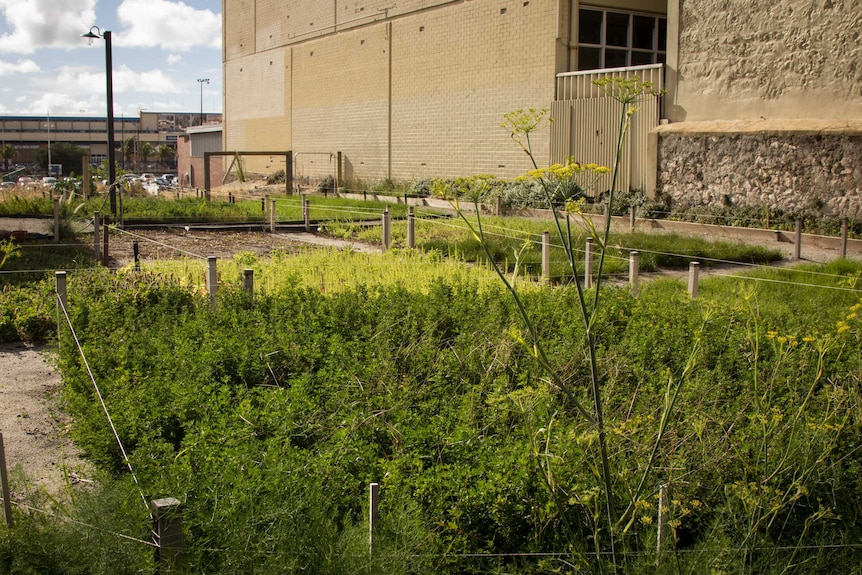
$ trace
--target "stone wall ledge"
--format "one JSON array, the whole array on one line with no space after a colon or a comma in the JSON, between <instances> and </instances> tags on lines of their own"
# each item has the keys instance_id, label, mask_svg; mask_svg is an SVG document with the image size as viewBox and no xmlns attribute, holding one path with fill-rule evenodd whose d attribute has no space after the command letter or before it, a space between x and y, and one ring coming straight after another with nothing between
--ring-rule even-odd
<instances>
[{"instance_id":1,"label":"stone wall ledge","mask_svg":"<svg viewBox=\"0 0 862 575\"><path fill-rule=\"evenodd\" d=\"M862 135L862 120L856 119L838 119L832 120L810 119L765 119L761 119L726 121L688 121L665 124L656 127L654 132L660 134L711 135L754 134L809 135Z\"/></svg>"}]
</instances>

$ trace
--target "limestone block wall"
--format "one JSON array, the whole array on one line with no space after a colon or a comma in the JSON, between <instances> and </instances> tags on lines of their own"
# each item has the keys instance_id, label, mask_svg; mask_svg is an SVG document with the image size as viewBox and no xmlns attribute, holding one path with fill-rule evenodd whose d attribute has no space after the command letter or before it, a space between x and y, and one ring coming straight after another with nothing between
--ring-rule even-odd
<instances>
[{"instance_id":1,"label":"limestone block wall","mask_svg":"<svg viewBox=\"0 0 862 575\"><path fill-rule=\"evenodd\" d=\"M665 131L658 134L658 191L679 202L719 206L727 205L764 206L801 214L840 217L862 222L862 129L851 130L791 131L743 130L733 133L719 132Z\"/></svg>"},{"instance_id":2,"label":"limestone block wall","mask_svg":"<svg viewBox=\"0 0 862 575\"><path fill-rule=\"evenodd\" d=\"M671 121L779 119L862 119L862 20L862 4L857 0L670 0L679 4L678 61L670 72L678 72L678 84L667 109ZM669 38L670 46L675 44L674 38Z\"/></svg>"}]
</instances>

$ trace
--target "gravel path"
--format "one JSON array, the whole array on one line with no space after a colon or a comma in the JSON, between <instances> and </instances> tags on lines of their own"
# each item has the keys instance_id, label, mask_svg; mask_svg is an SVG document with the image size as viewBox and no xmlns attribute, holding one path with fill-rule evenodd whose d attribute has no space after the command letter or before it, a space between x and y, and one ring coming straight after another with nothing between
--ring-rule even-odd
<instances>
[{"instance_id":1,"label":"gravel path","mask_svg":"<svg viewBox=\"0 0 862 575\"><path fill-rule=\"evenodd\" d=\"M60 376L48 360L50 352L44 345L36 347L20 343L0 344L0 427L3 437L7 467L12 478L13 489L18 489L17 497L23 496L22 472L35 488L44 487L55 494L64 485L68 476L70 484L77 484L86 477L86 467L68 434L68 422L59 405Z\"/></svg>"}]
</instances>

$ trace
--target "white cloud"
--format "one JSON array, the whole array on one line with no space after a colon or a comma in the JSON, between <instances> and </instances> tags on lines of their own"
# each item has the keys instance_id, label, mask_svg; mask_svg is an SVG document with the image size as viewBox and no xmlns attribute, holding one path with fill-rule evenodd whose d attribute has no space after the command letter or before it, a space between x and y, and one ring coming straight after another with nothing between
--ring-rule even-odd
<instances>
[{"instance_id":1,"label":"white cloud","mask_svg":"<svg viewBox=\"0 0 862 575\"><path fill-rule=\"evenodd\" d=\"M39 71L39 66L32 60L28 59L26 60L20 60L16 63L8 62L0 60L0 76L5 76L15 74L25 74L37 72Z\"/></svg>"},{"instance_id":2,"label":"white cloud","mask_svg":"<svg viewBox=\"0 0 862 575\"><path fill-rule=\"evenodd\" d=\"M182 56L178 54L170 54L167 58L167 63L170 65L174 65L180 63L182 60Z\"/></svg>"},{"instance_id":3,"label":"white cloud","mask_svg":"<svg viewBox=\"0 0 862 575\"><path fill-rule=\"evenodd\" d=\"M77 97L64 93L47 92L42 94L36 99L28 99L18 102L23 105L15 111L15 113L31 115L45 115L49 113L53 116L66 115L76 115L82 113L105 114L105 106L104 97L100 103L98 95L90 95L86 97Z\"/></svg>"},{"instance_id":4,"label":"white cloud","mask_svg":"<svg viewBox=\"0 0 862 575\"><path fill-rule=\"evenodd\" d=\"M221 14L208 10L198 10L184 3L165 0L124 0L118 9L118 17L124 28L113 36L118 46L155 47L183 52L198 46L217 48L221 46Z\"/></svg>"},{"instance_id":5,"label":"white cloud","mask_svg":"<svg viewBox=\"0 0 862 575\"><path fill-rule=\"evenodd\" d=\"M4 15L11 32L0 36L0 52L28 54L39 48L48 47L63 47L67 48L78 47L82 44L81 34L87 32L95 19L95 8L96 0L0 0L0 10Z\"/></svg>"},{"instance_id":6,"label":"white cloud","mask_svg":"<svg viewBox=\"0 0 862 575\"><path fill-rule=\"evenodd\" d=\"M131 93L153 93L164 94L181 92L176 83L161 70L155 70L139 72L131 69L126 66L121 66L113 71L112 81L114 94ZM104 72L93 72L70 67L62 68L55 83L64 87L64 91L73 95L95 93L103 95L105 91L106 80Z\"/></svg>"}]
</instances>

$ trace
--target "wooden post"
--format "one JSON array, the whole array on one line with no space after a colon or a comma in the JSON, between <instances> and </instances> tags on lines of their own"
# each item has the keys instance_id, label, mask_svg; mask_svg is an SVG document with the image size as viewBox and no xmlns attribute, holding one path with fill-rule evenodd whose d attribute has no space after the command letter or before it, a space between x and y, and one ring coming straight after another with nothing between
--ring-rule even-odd
<instances>
[{"instance_id":1,"label":"wooden post","mask_svg":"<svg viewBox=\"0 0 862 575\"><path fill-rule=\"evenodd\" d=\"M547 230L542 233L542 277L544 281L549 282L550 280L550 234Z\"/></svg>"},{"instance_id":2,"label":"wooden post","mask_svg":"<svg viewBox=\"0 0 862 575\"><path fill-rule=\"evenodd\" d=\"M292 151L288 151L285 156L285 187L286 195L289 196L293 194L293 156Z\"/></svg>"},{"instance_id":3,"label":"wooden post","mask_svg":"<svg viewBox=\"0 0 862 575\"><path fill-rule=\"evenodd\" d=\"M273 198L270 203L270 229L271 233L276 233L276 202Z\"/></svg>"},{"instance_id":4,"label":"wooden post","mask_svg":"<svg viewBox=\"0 0 862 575\"><path fill-rule=\"evenodd\" d=\"M336 155L336 163L337 161L335 180L335 186L336 196L338 193L338 191L342 184L343 177L342 168L343 163L342 160L342 152L338 151Z\"/></svg>"},{"instance_id":5,"label":"wooden post","mask_svg":"<svg viewBox=\"0 0 862 575\"><path fill-rule=\"evenodd\" d=\"M385 253L390 248L391 244L391 214L388 206L385 208L382 218L382 230L383 234L382 243L382 248Z\"/></svg>"},{"instance_id":6,"label":"wooden post","mask_svg":"<svg viewBox=\"0 0 862 575\"><path fill-rule=\"evenodd\" d=\"M243 270L243 289L250 294L253 294L254 288L254 274L253 269L247 268Z\"/></svg>"},{"instance_id":7,"label":"wooden post","mask_svg":"<svg viewBox=\"0 0 862 575\"><path fill-rule=\"evenodd\" d=\"M407 240L408 248L412 249L415 248L415 218L414 209L411 205L409 208L408 206L407 227Z\"/></svg>"},{"instance_id":8,"label":"wooden post","mask_svg":"<svg viewBox=\"0 0 862 575\"><path fill-rule=\"evenodd\" d=\"M101 240L100 236L101 230L101 221L100 214L97 210L94 214L94 258L97 262L101 259L100 254L100 250Z\"/></svg>"},{"instance_id":9,"label":"wooden post","mask_svg":"<svg viewBox=\"0 0 862 575\"><path fill-rule=\"evenodd\" d=\"M373 549L374 532L375 532L379 517L378 513L379 493L379 483L371 483L369 486L369 555L373 554Z\"/></svg>"},{"instance_id":10,"label":"wooden post","mask_svg":"<svg viewBox=\"0 0 862 575\"><path fill-rule=\"evenodd\" d=\"M59 215L60 209L60 202L59 198L54 199L53 206L54 230L54 241L59 243L60 235L60 219Z\"/></svg>"},{"instance_id":11,"label":"wooden post","mask_svg":"<svg viewBox=\"0 0 862 575\"><path fill-rule=\"evenodd\" d=\"M801 257L802 228L802 220L797 218L795 226L795 259L800 261Z\"/></svg>"},{"instance_id":12,"label":"wooden post","mask_svg":"<svg viewBox=\"0 0 862 575\"><path fill-rule=\"evenodd\" d=\"M57 313L57 328L58 348L59 346L61 329L65 315L64 311L67 306L67 275L65 271L55 271L55 287L58 300Z\"/></svg>"},{"instance_id":13,"label":"wooden post","mask_svg":"<svg viewBox=\"0 0 862 575\"><path fill-rule=\"evenodd\" d=\"M266 214L266 196L265 198L261 198L261 204L262 214Z\"/></svg>"},{"instance_id":14,"label":"wooden post","mask_svg":"<svg viewBox=\"0 0 862 575\"><path fill-rule=\"evenodd\" d=\"M213 309L216 305L217 287L217 256L209 256L207 259L208 266L207 281L207 289L210 299L210 304Z\"/></svg>"},{"instance_id":15,"label":"wooden post","mask_svg":"<svg viewBox=\"0 0 862 575\"><path fill-rule=\"evenodd\" d=\"M10 492L5 455L5 451L2 432L0 432L0 483L2 483L2 492L4 507L5 518L7 527L11 528L13 525L13 521L10 496Z\"/></svg>"},{"instance_id":16,"label":"wooden post","mask_svg":"<svg viewBox=\"0 0 862 575\"><path fill-rule=\"evenodd\" d=\"M634 230L636 226L636 207L634 206L630 206L630 214L629 212L630 220L630 231L634 231Z\"/></svg>"},{"instance_id":17,"label":"wooden post","mask_svg":"<svg viewBox=\"0 0 862 575\"><path fill-rule=\"evenodd\" d=\"M593 239L587 236L585 244L585 260L584 283L584 289L590 289L592 284L593 256Z\"/></svg>"},{"instance_id":18,"label":"wooden post","mask_svg":"<svg viewBox=\"0 0 862 575\"><path fill-rule=\"evenodd\" d=\"M633 296L638 297L638 285L639 263L639 252L635 251L631 251L630 254L629 277Z\"/></svg>"},{"instance_id":19,"label":"wooden post","mask_svg":"<svg viewBox=\"0 0 862 575\"><path fill-rule=\"evenodd\" d=\"M699 262L694 261L690 262L689 269L689 273L688 292L691 299L696 299L698 294L699 274Z\"/></svg>"},{"instance_id":20,"label":"wooden post","mask_svg":"<svg viewBox=\"0 0 862 575\"><path fill-rule=\"evenodd\" d=\"M847 258L848 242L848 217L842 218L841 241L841 258Z\"/></svg>"},{"instance_id":21,"label":"wooden post","mask_svg":"<svg viewBox=\"0 0 862 575\"><path fill-rule=\"evenodd\" d=\"M660 485L658 508L657 537L656 562L657 567L660 564L662 551L667 537L669 508L669 488L667 484Z\"/></svg>"},{"instance_id":22,"label":"wooden post","mask_svg":"<svg viewBox=\"0 0 862 575\"><path fill-rule=\"evenodd\" d=\"M610 213L609 205L606 201L603 205L603 212L604 224L607 225L610 221L611 216Z\"/></svg>"},{"instance_id":23,"label":"wooden post","mask_svg":"<svg viewBox=\"0 0 862 575\"><path fill-rule=\"evenodd\" d=\"M502 196L497 196L496 198L495 209L495 215L500 216L504 215L503 214Z\"/></svg>"},{"instance_id":24,"label":"wooden post","mask_svg":"<svg viewBox=\"0 0 862 575\"><path fill-rule=\"evenodd\" d=\"M136 271L140 271L141 267L140 264L139 245L137 241L134 241L132 245L133 249L133 256L134 266Z\"/></svg>"},{"instance_id":25,"label":"wooden post","mask_svg":"<svg viewBox=\"0 0 862 575\"><path fill-rule=\"evenodd\" d=\"M108 267L109 257L109 231L110 219L105 217L104 224L104 228L102 236L102 262L104 266Z\"/></svg>"},{"instance_id":26,"label":"wooden post","mask_svg":"<svg viewBox=\"0 0 862 575\"><path fill-rule=\"evenodd\" d=\"M82 156L82 187L83 199L85 200L89 199L90 193L91 180L90 175L90 155Z\"/></svg>"},{"instance_id":27,"label":"wooden post","mask_svg":"<svg viewBox=\"0 0 862 575\"><path fill-rule=\"evenodd\" d=\"M302 196L302 212L305 231L308 232L310 231L310 212L308 200L305 194L303 192Z\"/></svg>"},{"instance_id":28,"label":"wooden post","mask_svg":"<svg viewBox=\"0 0 862 575\"><path fill-rule=\"evenodd\" d=\"M159 575L163 573L172 573L181 560L183 543L181 505L180 501L172 497L150 501L151 513L153 520L153 531L155 546L155 573Z\"/></svg>"}]
</instances>

